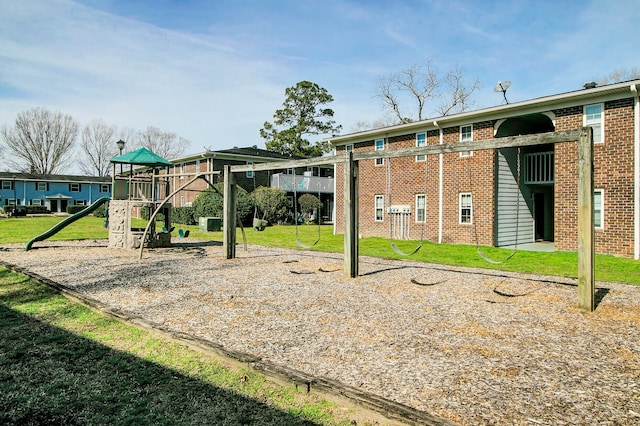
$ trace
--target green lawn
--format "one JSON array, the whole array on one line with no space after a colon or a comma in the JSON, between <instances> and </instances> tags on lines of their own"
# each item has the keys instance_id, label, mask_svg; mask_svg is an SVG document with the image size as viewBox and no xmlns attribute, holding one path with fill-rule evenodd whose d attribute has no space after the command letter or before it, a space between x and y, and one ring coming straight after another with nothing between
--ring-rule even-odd
<instances>
[{"instance_id":1,"label":"green lawn","mask_svg":"<svg viewBox=\"0 0 640 426\"><path fill-rule=\"evenodd\" d=\"M488 263L477 254L475 246L467 245L436 244L427 242L423 243L422 248L413 256L403 257L395 253L391 248L389 240L382 238L365 238L360 241L360 254L365 255L397 259L407 259L449 265L467 266L491 269L572 277L577 277L577 254L573 252L555 252L551 253L520 251L505 264L495 265ZM62 219L53 217L0 218L0 244L26 242L36 235L50 228ZM640 284L640 262L606 255L596 255L595 275L597 280L610 281ZM292 226L271 226L260 232L250 228L245 229L248 244L293 248L301 248L296 242L296 228ZM108 238L108 232L103 226L103 219L90 216L69 225L50 239L57 240L95 238ZM313 250L342 253L343 249L343 235L333 235L333 226L321 226L321 239ZM190 237L205 240L222 241L222 232L200 232L197 226L176 226L174 233L174 241L179 241L177 229L190 230ZM317 239L317 226L311 225L298 226L298 239L308 246ZM498 248L482 247L485 253L495 259L504 259L512 251ZM406 253L416 246L417 241L395 242ZM237 237L238 242L242 242L242 233L238 228ZM145 222L141 220L139 226L144 226Z\"/></svg>"},{"instance_id":2,"label":"green lawn","mask_svg":"<svg viewBox=\"0 0 640 426\"><path fill-rule=\"evenodd\" d=\"M246 368L223 365L213 356L156 336L152 332L129 325L73 302L47 287L0 266L0 425L107 424L136 425L215 424L348 425L355 416L353 411L313 395L298 391L292 386L281 386Z\"/></svg>"}]
</instances>

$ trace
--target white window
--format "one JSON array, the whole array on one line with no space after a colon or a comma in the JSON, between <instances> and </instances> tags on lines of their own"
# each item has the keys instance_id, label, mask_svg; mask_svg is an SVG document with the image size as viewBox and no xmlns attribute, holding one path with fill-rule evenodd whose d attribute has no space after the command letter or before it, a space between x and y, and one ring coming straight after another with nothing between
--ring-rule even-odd
<instances>
[{"instance_id":1,"label":"white window","mask_svg":"<svg viewBox=\"0 0 640 426\"><path fill-rule=\"evenodd\" d=\"M416 222L425 223L426 221L426 195L424 194L417 194L416 197L416 209L415 207L416 215Z\"/></svg>"},{"instance_id":2,"label":"white window","mask_svg":"<svg viewBox=\"0 0 640 426\"><path fill-rule=\"evenodd\" d=\"M471 224L473 216L472 197L472 193L460 193L459 200L459 224Z\"/></svg>"},{"instance_id":3,"label":"white window","mask_svg":"<svg viewBox=\"0 0 640 426\"><path fill-rule=\"evenodd\" d=\"M425 147L426 145L426 135L425 133L421 133L416 135L416 147ZM416 157L416 161L425 161L426 159L426 155L422 154L424 155L417 155Z\"/></svg>"},{"instance_id":4,"label":"white window","mask_svg":"<svg viewBox=\"0 0 640 426\"><path fill-rule=\"evenodd\" d=\"M384 220L384 196L382 195L375 195L374 205L375 211L375 216L374 220L378 222L380 222Z\"/></svg>"},{"instance_id":5,"label":"white window","mask_svg":"<svg viewBox=\"0 0 640 426\"><path fill-rule=\"evenodd\" d=\"M36 185L36 190L39 191L47 191L47 182L37 182Z\"/></svg>"},{"instance_id":6,"label":"white window","mask_svg":"<svg viewBox=\"0 0 640 426\"><path fill-rule=\"evenodd\" d=\"M69 186L69 191L72 192L80 192L81 188L81 185L78 183L70 183Z\"/></svg>"},{"instance_id":7,"label":"white window","mask_svg":"<svg viewBox=\"0 0 640 426\"><path fill-rule=\"evenodd\" d=\"M592 127L593 131L593 139L594 143L603 143L604 141L603 136L604 132L603 113L603 104L596 104L592 105L588 105L584 107L583 125Z\"/></svg>"},{"instance_id":8,"label":"white window","mask_svg":"<svg viewBox=\"0 0 640 426\"><path fill-rule=\"evenodd\" d=\"M110 185L106 184L100 184L99 192L110 192Z\"/></svg>"},{"instance_id":9,"label":"white window","mask_svg":"<svg viewBox=\"0 0 640 426\"><path fill-rule=\"evenodd\" d=\"M41 199L32 199L31 201L31 205L34 206L39 206L43 205Z\"/></svg>"},{"instance_id":10,"label":"white window","mask_svg":"<svg viewBox=\"0 0 640 426\"><path fill-rule=\"evenodd\" d=\"M13 188L13 181L9 181L5 180L6 181L2 181L2 189L5 190L12 190Z\"/></svg>"},{"instance_id":11,"label":"white window","mask_svg":"<svg viewBox=\"0 0 640 426\"><path fill-rule=\"evenodd\" d=\"M247 171L246 172L246 178L253 178L254 176L254 172L253 170L249 170ZM255 163L251 162L247 162L247 165L252 165Z\"/></svg>"},{"instance_id":12,"label":"white window","mask_svg":"<svg viewBox=\"0 0 640 426\"><path fill-rule=\"evenodd\" d=\"M200 162L201 161L197 160L196 159L195 166L196 173L199 173L200 171Z\"/></svg>"},{"instance_id":13,"label":"white window","mask_svg":"<svg viewBox=\"0 0 640 426\"><path fill-rule=\"evenodd\" d=\"M180 206L183 207L185 206L185 201L184 196L180 196Z\"/></svg>"},{"instance_id":14,"label":"white window","mask_svg":"<svg viewBox=\"0 0 640 426\"><path fill-rule=\"evenodd\" d=\"M184 179L185 167L185 163L181 163L180 166L180 175L179 179Z\"/></svg>"},{"instance_id":15,"label":"white window","mask_svg":"<svg viewBox=\"0 0 640 426\"><path fill-rule=\"evenodd\" d=\"M86 205L86 201L84 200L75 200L74 204L78 206L84 206Z\"/></svg>"},{"instance_id":16,"label":"white window","mask_svg":"<svg viewBox=\"0 0 640 426\"><path fill-rule=\"evenodd\" d=\"M603 190L599 189L594 190L594 199L593 203L594 215L594 228L604 229L604 203Z\"/></svg>"},{"instance_id":17,"label":"white window","mask_svg":"<svg viewBox=\"0 0 640 426\"><path fill-rule=\"evenodd\" d=\"M469 142L473 141L473 129L472 125L466 125L464 126L460 126L460 142ZM460 157L468 157L473 155L473 151L464 151L460 152Z\"/></svg>"},{"instance_id":18,"label":"white window","mask_svg":"<svg viewBox=\"0 0 640 426\"><path fill-rule=\"evenodd\" d=\"M377 139L379 140L375 140L375 151L380 151L384 150L384 140L382 139ZM384 163L384 158L376 158L375 161L375 165L383 165Z\"/></svg>"},{"instance_id":19,"label":"white window","mask_svg":"<svg viewBox=\"0 0 640 426\"><path fill-rule=\"evenodd\" d=\"M13 206L17 205L16 204L16 199L6 199L6 205Z\"/></svg>"}]
</instances>

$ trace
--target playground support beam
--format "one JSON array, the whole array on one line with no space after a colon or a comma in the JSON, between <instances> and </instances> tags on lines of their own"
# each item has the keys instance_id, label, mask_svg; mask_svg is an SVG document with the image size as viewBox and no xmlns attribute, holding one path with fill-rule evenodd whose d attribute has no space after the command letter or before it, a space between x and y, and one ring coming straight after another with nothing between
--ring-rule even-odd
<instances>
[{"instance_id":1,"label":"playground support beam","mask_svg":"<svg viewBox=\"0 0 640 426\"><path fill-rule=\"evenodd\" d=\"M223 208L223 247L226 255L226 259L232 259L236 257L236 221L237 189L234 176L230 169L230 165L224 165L224 185Z\"/></svg>"},{"instance_id":2,"label":"playground support beam","mask_svg":"<svg viewBox=\"0 0 640 426\"><path fill-rule=\"evenodd\" d=\"M595 309L595 289L594 272L595 254L594 231L594 176L593 133L592 127L583 127L580 132L578 143L578 307L583 310L591 312Z\"/></svg>"},{"instance_id":3,"label":"playground support beam","mask_svg":"<svg viewBox=\"0 0 640 426\"><path fill-rule=\"evenodd\" d=\"M358 162L353 160L353 153L349 151L348 159L344 164L344 264L344 272L345 276L353 278L358 277L359 238L358 215Z\"/></svg>"}]
</instances>

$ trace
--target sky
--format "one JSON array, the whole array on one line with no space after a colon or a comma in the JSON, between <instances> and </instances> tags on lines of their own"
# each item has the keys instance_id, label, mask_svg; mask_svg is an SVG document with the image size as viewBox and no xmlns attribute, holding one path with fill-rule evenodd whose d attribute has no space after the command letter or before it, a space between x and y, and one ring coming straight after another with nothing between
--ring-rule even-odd
<instances>
[{"instance_id":1,"label":"sky","mask_svg":"<svg viewBox=\"0 0 640 426\"><path fill-rule=\"evenodd\" d=\"M333 96L334 119L343 126L342 134L350 133L360 121L372 122L386 115L376 91L379 78L429 61L440 74L461 66L468 81L478 80L481 88L473 95L473 110L503 104L502 94L494 91L497 81L510 80L507 99L514 102L581 89L584 83L603 77L615 70L640 67L639 30L640 0L467 1L463 0L281 0L0 0L0 126L14 126L16 115L37 106L71 115L83 127L95 118L119 127L140 130L153 126L190 140L189 153L256 145L265 147L258 131L283 104L285 89L304 79L319 84Z\"/></svg>"}]
</instances>

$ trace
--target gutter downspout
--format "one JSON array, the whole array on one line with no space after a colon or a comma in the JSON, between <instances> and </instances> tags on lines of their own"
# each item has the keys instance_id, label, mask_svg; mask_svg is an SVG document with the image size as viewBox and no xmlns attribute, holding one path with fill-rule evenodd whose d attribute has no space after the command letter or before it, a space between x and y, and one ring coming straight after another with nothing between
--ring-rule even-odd
<instances>
[{"instance_id":1,"label":"gutter downspout","mask_svg":"<svg viewBox=\"0 0 640 426\"><path fill-rule=\"evenodd\" d=\"M635 104L634 107L634 186L634 259L639 261L640 257L640 103L638 89L638 85L631 85L630 89L634 97Z\"/></svg>"},{"instance_id":2,"label":"gutter downspout","mask_svg":"<svg viewBox=\"0 0 640 426\"><path fill-rule=\"evenodd\" d=\"M438 244L442 244L443 236L443 153L439 153L439 173L438 196ZM443 129L439 125L437 121L433 121L433 125L439 129L439 144L443 144L444 140Z\"/></svg>"}]
</instances>

